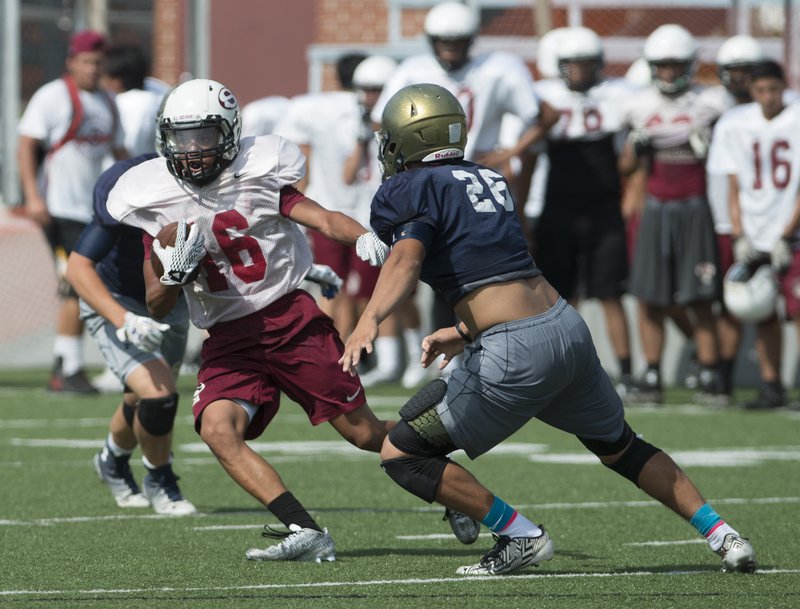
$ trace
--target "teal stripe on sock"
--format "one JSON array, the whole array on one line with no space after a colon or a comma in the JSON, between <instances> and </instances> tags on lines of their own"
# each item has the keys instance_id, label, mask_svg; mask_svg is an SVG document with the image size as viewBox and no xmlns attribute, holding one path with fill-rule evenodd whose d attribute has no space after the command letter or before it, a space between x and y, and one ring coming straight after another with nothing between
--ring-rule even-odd
<instances>
[{"instance_id":1,"label":"teal stripe on sock","mask_svg":"<svg viewBox=\"0 0 800 609\"><path fill-rule=\"evenodd\" d=\"M505 527L514 515L515 510L501 499L495 495L493 503L487 515L482 519L482 523L494 532L499 532Z\"/></svg>"},{"instance_id":2,"label":"teal stripe on sock","mask_svg":"<svg viewBox=\"0 0 800 609\"><path fill-rule=\"evenodd\" d=\"M694 513L690 520L690 524L696 528L701 535L706 536L722 519L708 503L706 503Z\"/></svg>"}]
</instances>

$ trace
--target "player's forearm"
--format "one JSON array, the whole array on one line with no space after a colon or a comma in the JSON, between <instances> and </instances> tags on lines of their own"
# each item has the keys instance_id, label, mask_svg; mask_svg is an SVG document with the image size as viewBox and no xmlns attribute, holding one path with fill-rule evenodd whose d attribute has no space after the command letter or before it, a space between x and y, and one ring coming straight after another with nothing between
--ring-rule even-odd
<instances>
[{"instance_id":1,"label":"player's forearm","mask_svg":"<svg viewBox=\"0 0 800 609\"><path fill-rule=\"evenodd\" d=\"M735 175L728 175L728 208L731 224L731 233L734 238L744 235L741 221L741 210L739 202L738 182Z\"/></svg>"},{"instance_id":2,"label":"player's forearm","mask_svg":"<svg viewBox=\"0 0 800 609\"><path fill-rule=\"evenodd\" d=\"M40 196L38 185L36 177L37 173L36 150L38 143L35 139L24 136L20 136L17 150L18 168L21 183L24 197L28 199Z\"/></svg>"},{"instance_id":3,"label":"player's forearm","mask_svg":"<svg viewBox=\"0 0 800 609\"><path fill-rule=\"evenodd\" d=\"M370 231L352 218L341 212L328 212L324 221L318 229L323 234L329 238L340 243L350 246L354 246L359 236Z\"/></svg>"},{"instance_id":4,"label":"player's forearm","mask_svg":"<svg viewBox=\"0 0 800 609\"><path fill-rule=\"evenodd\" d=\"M94 261L73 251L69 256L67 268L67 279L78 295L97 313L117 327L124 325L124 316L127 311L114 298L96 271Z\"/></svg>"},{"instance_id":5,"label":"player's forearm","mask_svg":"<svg viewBox=\"0 0 800 609\"><path fill-rule=\"evenodd\" d=\"M377 326L383 321L403 303L409 298L418 282L421 269L421 261L411 256L407 255L400 248L393 251L382 268L375 288L362 316L374 320Z\"/></svg>"}]
</instances>

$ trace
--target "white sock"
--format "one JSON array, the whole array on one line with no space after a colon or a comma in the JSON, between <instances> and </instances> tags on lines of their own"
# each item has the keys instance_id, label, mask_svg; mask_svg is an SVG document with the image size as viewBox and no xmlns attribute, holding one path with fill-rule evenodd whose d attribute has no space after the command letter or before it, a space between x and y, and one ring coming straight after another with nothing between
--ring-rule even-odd
<instances>
[{"instance_id":1,"label":"white sock","mask_svg":"<svg viewBox=\"0 0 800 609\"><path fill-rule=\"evenodd\" d=\"M62 358L62 374L65 376L70 376L76 373L83 367L82 348L82 338L78 336L56 335L53 348L54 356Z\"/></svg>"},{"instance_id":2,"label":"white sock","mask_svg":"<svg viewBox=\"0 0 800 609\"><path fill-rule=\"evenodd\" d=\"M377 360L377 369L388 374L392 374L396 373L399 367L399 356L400 346L398 337L392 336L386 336L382 337L377 337L374 342L375 353Z\"/></svg>"},{"instance_id":3,"label":"white sock","mask_svg":"<svg viewBox=\"0 0 800 609\"><path fill-rule=\"evenodd\" d=\"M537 525L533 523L520 513L518 511L515 517L513 517L511 521L500 533L502 535L514 538L523 537L531 538L540 536L543 532Z\"/></svg>"},{"instance_id":4,"label":"white sock","mask_svg":"<svg viewBox=\"0 0 800 609\"><path fill-rule=\"evenodd\" d=\"M423 336L421 328L407 328L403 330L403 337L408 360L407 365L419 365L422 352L421 344Z\"/></svg>"},{"instance_id":5,"label":"white sock","mask_svg":"<svg viewBox=\"0 0 800 609\"><path fill-rule=\"evenodd\" d=\"M119 457L132 454L132 450L125 449L119 446L113 439L113 435L110 431L107 438L106 444L109 450L115 457Z\"/></svg>"},{"instance_id":6,"label":"white sock","mask_svg":"<svg viewBox=\"0 0 800 609\"><path fill-rule=\"evenodd\" d=\"M146 456L142 455L142 462L147 469L149 470L153 470L160 466L153 465L147 458ZM170 455L166 464L171 464L173 460L172 454L170 452Z\"/></svg>"},{"instance_id":7,"label":"white sock","mask_svg":"<svg viewBox=\"0 0 800 609\"><path fill-rule=\"evenodd\" d=\"M739 536L738 532L723 521L723 522L710 532L706 537L709 547L715 552L721 548L726 535L731 533Z\"/></svg>"}]
</instances>

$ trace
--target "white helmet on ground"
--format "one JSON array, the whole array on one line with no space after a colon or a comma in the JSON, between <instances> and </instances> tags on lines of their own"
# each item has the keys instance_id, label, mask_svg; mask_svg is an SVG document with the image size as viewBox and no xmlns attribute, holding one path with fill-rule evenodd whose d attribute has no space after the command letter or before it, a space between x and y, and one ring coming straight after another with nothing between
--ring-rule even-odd
<instances>
[{"instance_id":1,"label":"white helmet on ground","mask_svg":"<svg viewBox=\"0 0 800 609\"><path fill-rule=\"evenodd\" d=\"M746 263L736 263L730 267L724 278L723 285L723 297L725 305L730 313L739 319L745 322L757 323L766 320L774 314L778 293L778 285L774 272L769 264L764 264L752 273Z\"/></svg>"},{"instance_id":2,"label":"white helmet on ground","mask_svg":"<svg viewBox=\"0 0 800 609\"><path fill-rule=\"evenodd\" d=\"M603 59L603 48L599 36L589 28L581 27L570 27L565 29L558 42L556 52L560 74L570 88L577 91L586 91L600 81L602 77ZM581 74L582 78L576 80L574 73L571 77L567 64L572 62L590 62L594 64L588 73Z\"/></svg>"},{"instance_id":3,"label":"white helmet on ground","mask_svg":"<svg viewBox=\"0 0 800 609\"><path fill-rule=\"evenodd\" d=\"M166 98L159 124L162 151L171 173L180 179L192 181L197 184L204 184L216 178L219 174L238 155L241 124L239 105L234 95L225 85L211 79L194 79L177 86Z\"/></svg>"},{"instance_id":4,"label":"white helmet on ground","mask_svg":"<svg viewBox=\"0 0 800 609\"><path fill-rule=\"evenodd\" d=\"M395 60L387 56L381 55L375 55L369 57L358 64L353 76L353 88L358 89L382 89L389 77L395 69L397 64Z\"/></svg>"},{"instance_id":5,"label":"white helmet on ground","mask_svg":"<svg viewBox=\"0 0 800 609\"><path fill-rule=\"evenodd\" d=\"M435 6L427 13L424 23L424 32L430 38L443 38L447 39L472 38L477 34L479 27L478 17L472 9L458 2L445 2Z\"/></svg>"},{"instance_id":6,"label":"white helmet on ground","mask_svg":"<svg viewBox=\"0 0 800 609\"><path fill-rule=\"evenodd\" d=\"M689 86L694 72L697 47L695 39L686 28L676 24L665 24L655 29L647 38L644 47L644 57L650 65L653 83L664 93L678 93ZM657 65L665 63L682 63L686 65L685 73L671 82L667 82L657 77Z\"/></svg>"}]
</instances>

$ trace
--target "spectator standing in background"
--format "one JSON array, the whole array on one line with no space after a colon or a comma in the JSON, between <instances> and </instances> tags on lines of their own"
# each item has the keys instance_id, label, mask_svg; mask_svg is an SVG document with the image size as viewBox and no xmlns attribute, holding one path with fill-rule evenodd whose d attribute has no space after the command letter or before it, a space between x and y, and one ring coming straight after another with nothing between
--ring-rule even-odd
<instances>
[{"instance_id":1,"label":"spectator standing in background","mask_svg":"<svg viewBox=\"0 0 800 609\"><path fill-rule=\"evenodd\" d=\"M599 36L589 28L573 27L562 31L556 51L561 78L539 81L537 88L538 97L560 114L560 120L547 132L546 145L549 167L545 189L545 203L535 235L537 263L557 291L574 305L580 297L597 298L601 302L612 347L617 358L621 376L617 388L623 395L633 385L628 325L621 298L626 289L628 270L625 227L621 211L621 182L617 167L618 154L623 142L623 107L636 88L623 79L606 79L603 75L603 49Z\"/></svg>"},{"instance_id":2,"label":"spectator standing in background","mask_svg":"<svg viewBox=\"0 0 800 609\"><path fill-rule=\"evenodd\" d=\"M660 402L662 398L661 363L665 339L665 321L672 311L684 309L690 312L694 323L694 337L701 366L698 398L707 403L724 404L728 399L720 382L716 328L711 304L721 296L721 279L713 223L706 196L705 163L711 127L720 113L709 100L704 88L692 83L696 57L696 43L691 34L681 26L670 24L657 28L645 41L644 55L650 65L653 84L632 97L625 121L631 132L620 157L620 168L624 176L645 168L647 172L646 196L634 252L630 278L630 291L640 302L640 331L647 367L642 380L625 398L630 402Z\"/></svg>"},{"instance_id":3,"label":"spectator standing in background","mask_svg":"<svg viewBox=\"0 0 800 609\"><path fill-rule=\"evenodd\" d=\"M126 158L123 133L113 100L100 87L107 45L105 38L97 32L83 31L71 36L67 53L65 76L42 86L31 98L19 123L18 161L26 215L42 227L54 252L60 281L59 294L61 299L53 348L54 364L47 388L54 392L95 393L96 389L88 380L83 369L82 323L76 294L64 277L67 257L82 231L92 218L92 193L96 181L111 158ZM43 161L39 162L39 150L46 152Z\"/></svg>"},{"instance_id":4,"label":"spectator standing in background","mask_svg":"<svg viewBox=\"0 0 800 609\"><path fill-rule=\"evenodd\" d=\"M242 136L256 136L272 134L278 124L289 108L290 100L284 96L276 95L257 99L245 105L242 110Z\"/></svg>"},{"instance_id":5,"label":"spectator standing in background","mask_svg":"<svg viewBox=\"0 0 800 609\"><path fill-rule=\"evenodd\" d=\"M784 99L785 79L782 68L774 61L764 61L749 69L749 89L755 101L740 105L724 114L715 127L709 159L709 171L716 175L725 175L728 179L732 249L733 258L755 270L759 265L770 264L780 280L788 318L794 320L800 332L800 301L796 288L800 275L800 176L797 170L800 165L800 104L786 104ZM758 351L762 384L757 397L743 406L748 409L766 409L784 406L787 402L786 392L781 380L782 330L780 318L774 314L757 325L756 347Z\"/></svg>"}]
</instances>

